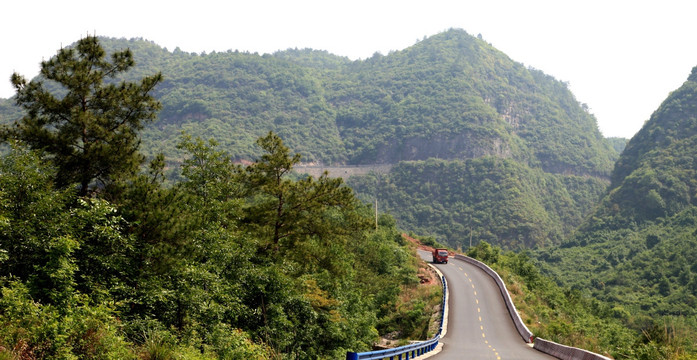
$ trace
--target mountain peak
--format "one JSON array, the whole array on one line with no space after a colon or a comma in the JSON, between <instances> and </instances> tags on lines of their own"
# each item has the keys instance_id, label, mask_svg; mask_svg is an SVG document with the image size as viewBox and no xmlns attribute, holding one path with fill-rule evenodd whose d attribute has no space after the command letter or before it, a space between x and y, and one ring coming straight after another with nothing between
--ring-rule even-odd
<instances>
[{"instance_id":1,"label":"mountain peak","mask_svg":"<svg viewBox=\"0 0 697 360\"><path fill-rule=\"evenodd\" d=\"M692 70L690 76L688 77L688 81L690 81L697 82L697 66L694 66Z\"/></svg>"}]
</instances>

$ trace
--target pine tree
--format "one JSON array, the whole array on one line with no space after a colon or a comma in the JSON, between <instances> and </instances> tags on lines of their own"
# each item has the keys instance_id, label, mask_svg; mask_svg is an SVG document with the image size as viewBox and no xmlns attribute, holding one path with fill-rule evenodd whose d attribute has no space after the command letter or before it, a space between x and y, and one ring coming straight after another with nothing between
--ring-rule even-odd
<instances>
[{"instance_id":1,"label":"pine tree","mask_svg":"<svg viewBox=\"0 0 697 360\"><path fill-rule=\"evenodd\" d=\"M57 166L56 184L62 188L79 183L79 195L87 195L90 185L103 186L120 176L134 172L143 161L143 157L138 151L140 141L138 133L143 127L144 121L154 120L161 105L149 94L162 79L161 73L143 78L139 83L118 81L118 76L134 66L133 54L128 49L112 53L110 62L106 58L106 53L95 36L89 36L78 41L75 47L60 49L55 57L41 63L41 72L38 78L29 82L17 73L13 74L11 81L17 92L16 103L26 110L26 115L13 126L2 128L3 139L18 139L34 149L41 149ZM51 91L55 84L60 85L62 89Z\"/></svg>"},{"instance_id":2,"label":"pine tree","mask_svg":"<svg viewBox=\"0 0 697 360\"><path fill-rule=\"evenodd\" d=\"M336 241L354 232L368 228L369 222L356 216L355 212L357 201L351 189L345 186L341 178L329 178L327 172L318 178L308 177L294 182L288 177L294 167L300 160L300 154L291 155L289 149L275 133L269 132L267 136L258 139L257 144L266 152L256 163L246 168L243 181L249 188L248 206L245 210L246 217L243 221L255 227L265 244L266 249L276 253L283 252L295 248L296 244L312 236L321 242Z\"/></svg>"}]
</instances>

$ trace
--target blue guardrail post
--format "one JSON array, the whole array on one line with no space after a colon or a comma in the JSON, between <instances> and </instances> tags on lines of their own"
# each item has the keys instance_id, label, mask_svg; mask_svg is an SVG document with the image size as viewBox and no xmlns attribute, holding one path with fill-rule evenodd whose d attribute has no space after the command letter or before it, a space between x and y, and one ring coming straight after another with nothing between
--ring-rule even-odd
<instances>
[{"instance_id":1,"label":"blue guardrail post","mask_svg":"<svg viewBox=\"0 0 697 360\"><path fill-rule=\"evenodd\" d=\"M358 360L358 354L354 352L347 352L346 356L346 360Z\"/></svg>"}]
</instances>

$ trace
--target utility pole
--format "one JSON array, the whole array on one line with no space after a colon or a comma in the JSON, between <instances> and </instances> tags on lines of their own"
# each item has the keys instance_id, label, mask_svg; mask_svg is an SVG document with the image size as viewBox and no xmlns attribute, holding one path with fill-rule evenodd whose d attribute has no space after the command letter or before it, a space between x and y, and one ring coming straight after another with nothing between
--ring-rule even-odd
<instances>
[{"instance_id":1,"label":"utility pole","mask_svg":"<svg viewBox=\"0 0 697 360\"><path fill-rule=\"evenodd\" d=\"M376 232L378 229L378 202L376 197L375 202L375 226Z\"/></svg>"},{"instance_id":2,"label":"utility pole","mask_svg":"<svg viewBox=\"0 0 697 360\"><path fill-rule=\"evenodd\" d=\"M471 249L472 245L472 228L470 224L469 233L470 233L469 246Z\"/></svg>"},{"instance_id":3,"label":"utility pole","mask_svg":"<svg viewBox=\"0 0 697 360\"><path fill-rule=\"evenodd\" d=\"M469 242L469 248L473 247L472 246L472 216L470 213L468 221L469 229L469 233L470 237Z\"/></svg>"}]
</instances>

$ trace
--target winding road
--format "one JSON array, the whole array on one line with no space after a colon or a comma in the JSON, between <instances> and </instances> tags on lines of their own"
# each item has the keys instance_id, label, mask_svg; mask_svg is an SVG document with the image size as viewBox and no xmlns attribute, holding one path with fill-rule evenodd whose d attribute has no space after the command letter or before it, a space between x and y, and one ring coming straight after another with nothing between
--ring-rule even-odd
<instances>
[{"instance_id":1,"label":"winding road","mask_svg":"<svg viewBox=\"0 0 697 360\"><path fill-rule=\"evenodd\" d=\"M449 295L449 310L447 332L445 337L440 341L444 344L442 352L430 358L434 360L488 359L501 360L557 359L534 349L527 344L516 330L512 320L505 306L500 290L492 278L483 271L475 266L451 257L448 264L434 264L443 273L448 283ZM431 261L431 253L420 250L419 255L427 262Z\"/></svg>"}]
</instances>

